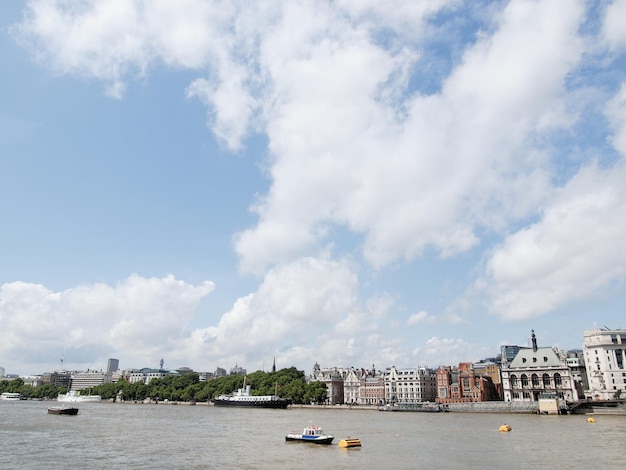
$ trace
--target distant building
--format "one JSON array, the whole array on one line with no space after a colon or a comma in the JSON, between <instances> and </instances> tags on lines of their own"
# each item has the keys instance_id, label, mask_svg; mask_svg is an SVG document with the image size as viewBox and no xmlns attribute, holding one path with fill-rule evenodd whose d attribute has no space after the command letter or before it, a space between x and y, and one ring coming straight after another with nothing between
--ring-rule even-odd
<instances>
[{"instance_id":1,"label":"distant building","mask_svg":"<svg viewBox=\"0 0 626 470\"><path fill-rule=\"evenodd\" d=\"M108 359L107 368L107 373L112 373L118 370L119 368L119 359L110 358Z\"/></svg>"},{"instance_id":2,"label":"distant building","mask_svg":"<svg viewBox=\"0 0 626 470\"><path fill-rule=\"evenodd\" d=\"M344 377L344 403L350 405L355 405L359 404L359 390L361 385L362 373L362 369L356 369L352 367L347 369Z\"/></svg>"},{"instance_id":3,"label":"distant building","mask_svg":"<svg viewBox=\"0 0 626 470\"><path fill-rule=\"evenodd\" d=\"M336 367L324 369L321 369L318 363L316 362L313 369L313 372L309 378L309 382L314 381L318 381L326 384L327 388L327 397L326 404L334 405L344 403L344 377L342 373L342 370Z\"/></svg>"},{"instance_id":4,"label":"distant building","mask_svg":"<svg viewBox=\"0 0 626 470\"><path fill-rule=\"evenodd\" d=\"M585 391L589 389L589 385L586 368L583 350L576 349L578 350L571 350L567 352L566 362L571 371L573 380L577 390L578 397L581 398L585 396Z\"/></svg>"},{"instance_id":5,"label":"distant building","mask_svg":"<svg viewBox=\"0 0 626 470\"><path fill-rule=\"evenodd\" d=\"M180 375L175 371L171 371L163 369L158 369L144 368L135 370L130 374L129 381L132 383L142 382L148 384L153 380L163 378L170 375Z\"/></svg>"},{"instance_id":6,"label":"distant building","mask_svg":"<svg viewBox=\"0 0 626 470\"><path fill-rule=\"evenodd\" d=\"M362 370L361 383L359 390L359 405L372 405L379 406L384 405L386 400L385 395L385 383L384 374L376 369L373 364L371 370Z\"/></svg>"},{"instance_id":7,"label":"distant building","mask_svg":"<svg viewBox=\"0 0 626 470\"><path fill-rule=\"evenodd\" d=\"M227 373L225 369L218 366L215 371L214 373L214 377L224 377L228 374Z\"/></svg>"},{"instance_id":8,"label":"distant building","mask_svg":"<svg viewBox=\"0 0 626 470\"><path fill-rule=\"evenodd\" d=\"M493 371L491 370L492 366L477 368L471 363L460 363L458 367L445 366L438 369L436 373L437 395L436 402L441 403L479 402L499 400L500 396L492 378Z\"/></svg>"},{"instance_id":9,"label":"distant building","mask_svg":"<svg viewBox=\"0 0 626 470\"><path fill-rule=\"evenodd\" d=\"M533 330L532 335L532 348L520 348L512 361L508 362L503 361L501 370L504 401L538 401L541 394L554 394L556 398L567 402L578 401L578 395L571 371L566 362L566 355L551 347L538 347L536 337Z\"/></svg>"},{"instance_id":10,"label":"distant building","mask_svg":"<svg viewBox=\"0 0 626 470\"><path fill-rule=\"evenodd\" d=\"M0 365L0 378L3 378L5 375L5 371L4 367L1 367Z\"/></svg>"},{"instance_id":11,"label":"distant building","mask_svg":"<svg viewBox=\"0 0 626 470\"><path fill-rule=\"evenodd\" d=\"M71 385L70 390L82 390L87 389L101 385L105 383L111 383L112 374L108 373L98 372L91 372L78 372L73 374L71 380Z\"/></svg>"},{"instance_id":12,"label":"distant building","mask_svg":"<svg viewBox=\"0 0 626 470\"><path fill-rule=\"evenodd\" d=\"M230 371L230 375L245 375L247 374L247 370L240 367L236 364Z\"/></svg>"},{"instance_id":13,"label":"distant building","mask_svg":"<svg viewBox=\"0 0 626 470\"><path fill-rule=\"evenodd\" d=\"M611 399L626 395L626 371L625 367L626 361L626 329L611 330L605 329L584 330L583 351L589 387L586 393L587 398L594 399Z\"/></svg>"},{"instance_id":14,"label":"distant building","mask_svg":"<svg viewBox=\"0 0 626 470\"><path fill-rule=\"evenodd\" d=\"M41 378L43 384L49 384L53 385L57 387L66 387L69 389L72 378L71 374L66 371L58 371L56 372L46 372L42 374Z\"/></svg>"},{"instance_id":15,"label":"distant building","mask_svg":"<svg viewBox=\"0 0 626 470\"><path fill-rule=\"evenodd\" d=\"M436 375L434 371L426 368L408 369L404 369L398 370L394 365L385 371L384 375L385 397L386 403L397 404L411 404L429 401L435 401L437 396L436 387Z\"/></svg>"}]
</instances>

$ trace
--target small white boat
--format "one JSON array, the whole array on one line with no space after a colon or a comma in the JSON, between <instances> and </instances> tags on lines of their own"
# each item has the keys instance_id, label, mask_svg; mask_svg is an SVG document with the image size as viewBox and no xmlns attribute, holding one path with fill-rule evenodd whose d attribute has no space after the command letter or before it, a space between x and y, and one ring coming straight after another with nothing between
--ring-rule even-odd
<instances>
[{"instance_id":1,"label":"small white boat","mask_svg":"<svg viewBox=\"0 0 626 470\"><path fill-rule=\"evenodd\" d=\"M295 434L293 433L286 435L286 441L303 442L328 445L331 444L335 436L330 434L325 434L322 428L318 426L306 426L301 434Z\"/></svg>"},{"instance_id":2,"label":"small white boat","mask_svg":"<svg viewBox=\"0 0 626 470\"><path fill-rule=\"evenodd\" d=\"M8 392L4 392L0 394L0 400L7 401L18 401L22 399L22 395L19 393Z\"/></svg>"},{"instance_id":3,"label":"small white boat","mask_svg":"<svg viewBox=\"0 0 626 470\"><path fill-rule=\"evenodd\" d=\"M101 396L97 395L81 395L79 391L73 390L65 394L59 394L56 401L63 402L79 402L83 403L94 402L101 402Z\"/></svg>"}]
</instances>

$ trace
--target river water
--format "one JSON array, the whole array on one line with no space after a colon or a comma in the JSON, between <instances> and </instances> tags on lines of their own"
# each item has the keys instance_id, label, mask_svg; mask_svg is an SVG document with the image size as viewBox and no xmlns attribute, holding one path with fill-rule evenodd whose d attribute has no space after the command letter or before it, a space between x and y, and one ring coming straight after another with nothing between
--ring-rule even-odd
<instances>
[{"instance_id":1,"label":"river water","mask_svg":"<svg viewBox=\"0 0 626 470\"><path fill-rule=\"evenodd\" d=\"M585 415L549 416L506 414L385 412L353 409L291 407L285 410L243 409L206 406L93 403L80 405L78 416L47 415L47 408L56 404L52 402L22 401L18 402L0 402L0 469L70 468L75 469L214 469L402 469L463 468L467 469L568 468L626 468L626 416L595 416L596 423L588 423ZM332 446L285 442L284 436L293 431L299 432L307 424L319 425L336 437ZM360 438L362 448L343 449L334 444L348 436ZM497 431L504 422L513 429L509 434Z\"/></svg>"}]
</instances>

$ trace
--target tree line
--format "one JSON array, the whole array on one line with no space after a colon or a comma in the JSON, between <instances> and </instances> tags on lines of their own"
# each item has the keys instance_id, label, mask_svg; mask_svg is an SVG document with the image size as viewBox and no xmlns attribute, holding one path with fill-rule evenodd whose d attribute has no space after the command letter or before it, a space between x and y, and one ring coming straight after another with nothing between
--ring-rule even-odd
<instances>
[{"instance_id":1,"label":"tree line","mask_svg":"<svg viewBox=\"0 0 626 470\"><path fill-rule=\"evenodd\" d=\"M289 399L296 404L325 403L327 396L327 384L317 381L307 383L304 372L292 367L273 372L258 371L247 375L230 375L202 381L197 373L193 372L151 380L149 384L141 382L131 383L125 380L93 387L88 393L100 395L103 400L116 399L127 401L162 400L177 401L209 401L220 395L230 394L244 386L244 380L251 388L251 395L276 395ZM66 393L66 387L59 387L49 384L36 387L25 385L22 379L14 379L10 381L0 381L0 392L17 392L27 398L44 399L55 399L59 393Z\"/></svg>"}]
</instances>

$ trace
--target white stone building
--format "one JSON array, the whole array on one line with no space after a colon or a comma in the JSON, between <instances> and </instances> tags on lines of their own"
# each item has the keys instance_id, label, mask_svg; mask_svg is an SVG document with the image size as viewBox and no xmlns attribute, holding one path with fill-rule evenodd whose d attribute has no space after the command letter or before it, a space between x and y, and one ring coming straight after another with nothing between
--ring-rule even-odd
<instances>
[{"instance_id":1,"label":"white stone building","mask_svg":"<svg viewBox=\"0 0 626 470\"><path fill-rule=\"evenodd\" d=\"M533 330L532 337L532 348L521 348L511 362L503 360L501 371L504 401L538 401L541 394L553 394L559 399L568 402L574 402L578 400L578 395L571 371L566 362L566 354L559 352L556 348L548 347L539 347Z\"/></svg>"},{"instance_id":2,"label":"white stone building","mask_svg":"<svg viewBox=\"0 0 626 470\"><path fill-rule=\"evenodd\" d=\"M384 375L385 393L385 399L387 403L410 404L432 401L434 402L437 396L436 383L436 372L428 368L404 369L399 370L394 366L386 370Z\"/></svg>"},{"instance_id":3,"label":"white stone building","mask_svg":"<svg viewBox=\"0 0 626 470\"><path fill-rule=\"evenodd\" d=\"M626 330L593 329L584 331L583 351L585 359L589 388L586 392L586 397L590 399L612 399L618 396L625 397L626 393Z\"/></svg>"}]
</instances>

